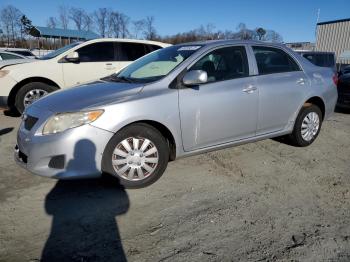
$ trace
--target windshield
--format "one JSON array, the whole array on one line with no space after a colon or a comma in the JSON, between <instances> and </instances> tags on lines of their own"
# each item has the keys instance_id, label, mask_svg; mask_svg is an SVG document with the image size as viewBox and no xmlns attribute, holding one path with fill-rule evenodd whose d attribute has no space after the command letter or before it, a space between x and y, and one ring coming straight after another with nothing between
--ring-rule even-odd
<instances>
[{"instance_id":1,"label":"windshield","mask_svg":"<svg viewBox=\"0 0 350 262\"><path fill-rule=\"evenodd\" d=\"M78 45L82 43L80 42L75 42L73 43L72 43L56 50L45 55L37 59L43 60L46 60L51 59L61 54Z\"/></svg>"},{"instance_id":2,"label":"windshield","mask_svg":"<svg viewBox=\"0 0 350 262\"><path fill-rule=\"evenodd\" d=\"M177 45L158 50L147 55L143 57L131 64L119 73L120 74L113 75L111 80L116 81L136 82L147 83L155 81L160 79L167 75L175 68L179 65L195 52L203 46L199 45Z\"/></svg>"}]
</instances>

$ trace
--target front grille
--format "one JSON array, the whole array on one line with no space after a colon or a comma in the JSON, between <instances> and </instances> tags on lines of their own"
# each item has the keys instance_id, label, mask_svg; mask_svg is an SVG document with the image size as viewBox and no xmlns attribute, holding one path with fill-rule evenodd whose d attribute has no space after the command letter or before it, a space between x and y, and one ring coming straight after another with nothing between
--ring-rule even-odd
<instances>
[{"instance_id":1,"label":"front grille","mask_svg":"<svg viewBox=\"0 0 350 262\"><path fill-rule=\"evenodd\" d=\"M38 118L28 115L27 115L25 120L24 121L24 126L26 130L30 131L36 123L38 120Z\"/></svg>"}]
</instances>

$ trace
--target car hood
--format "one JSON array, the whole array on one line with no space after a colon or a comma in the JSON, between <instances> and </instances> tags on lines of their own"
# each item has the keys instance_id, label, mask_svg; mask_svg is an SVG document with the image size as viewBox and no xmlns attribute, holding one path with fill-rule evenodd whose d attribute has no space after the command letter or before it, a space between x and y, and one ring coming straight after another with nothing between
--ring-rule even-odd
<instances>
[{"instance_id":1,"label":"car hood","mask_svg":"<svg viewBox=\"0 0 350 262\"><path fill-rule=\"evenodd\" d=\"M51 111L55 113L64 112L69 112L83 110L89 108L93 108L119 102L136 94L142 90L143 84L124 83L110 82L98 81L92 83L57 91L42 98L34 103L33 106Z\"/></svg>"},{"instance_id":2,"label":"car hood","mask_svg":"<svg viewBox=\"0 0 350 262\"><path fill-rule=\"evenodd\" d=\"M0 61L0 69L1 69L7 66L26 63L37 61L34 59L9 59L11 60L6 60Z\"/></svg>"}]
</instances>

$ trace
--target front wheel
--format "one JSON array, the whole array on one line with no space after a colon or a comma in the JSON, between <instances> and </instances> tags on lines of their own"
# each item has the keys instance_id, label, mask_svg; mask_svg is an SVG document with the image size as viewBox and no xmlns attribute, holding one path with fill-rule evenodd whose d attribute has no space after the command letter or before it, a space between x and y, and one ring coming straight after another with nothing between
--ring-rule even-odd
<instances>
[{"instance_id":1,"label":"front wheel","mask_svg":"<svg viewBox=\"0 0 350 262\"><path fill-rule=\"evenodd\" d=\"M296 120L293 132L290 136L291 141L294 145L302 147L308 146L308 145L312 144L319 134L322 124L322 113L319 107L315 105L311 104L302 108Z\"/></svg>"},{"instance_id":2,"label":"front wheel","mask_svg":"<svg viewBox=\"0 0 350 262\"><path fill-rule=\"evenodd\" d=\"M107 145L103 155L102 166L103 171L117 178L120 184L127 188L140 188L145 187L153 183L159 179L166 169L169 158L169 148L166 140L158 130L147 124L140 123L125 127L113 136Z\"/></svg>"},{"instance_id":3,"label":"front wheel","mask_svg":"<svg viewBox=\"0 0 350 262\"><path fill-rule=\"evenodd\" d=\"M57 88L41 82L29 82L31 83L26 84L22 87L20 89L17 93L15 100L15 106L19 113L23 113L23 112L27 106L28 106L37 100L41 98L49 93L54 91L58 89Z\"/></svg>"}]
</instances>

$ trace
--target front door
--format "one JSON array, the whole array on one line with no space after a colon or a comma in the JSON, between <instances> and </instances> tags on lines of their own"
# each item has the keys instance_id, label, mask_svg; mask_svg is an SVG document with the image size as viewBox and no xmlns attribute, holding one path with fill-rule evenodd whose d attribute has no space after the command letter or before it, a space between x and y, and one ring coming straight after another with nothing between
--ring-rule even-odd
<instances>
[{"instance_id":1,"label":"front door","mask_svg":"<svg viewBox=\"0 0 350 262\"><path fill-rule=\"evenodd\" d=\"M179 89L179 103L181 124L183 144L185 151L189 151L225 143L237 140L255 136L257 121L258 97L258 91L255 86L254 77L249 77L249 68L245 46L231 46L229 47L222 47L209 52L196 62L189 70L202 70L207 72L208 76L208 82L198 86Z\"/></svg>"},{"instance_id":2,"label":"front door","mask_svg":"<svg viewBox=\"0 0 350 262\"><path fill-rule=\"evenodd\" d=\"M116 57L115 47L113 42L109 42L104 42L94 43L84 46L76 50L79 54L80 61L76 63L62 63L65 86L68 87L86 83L92 81L105 77L114 73L118 70L118 63Z\"/></svg>"}]
</instances>

